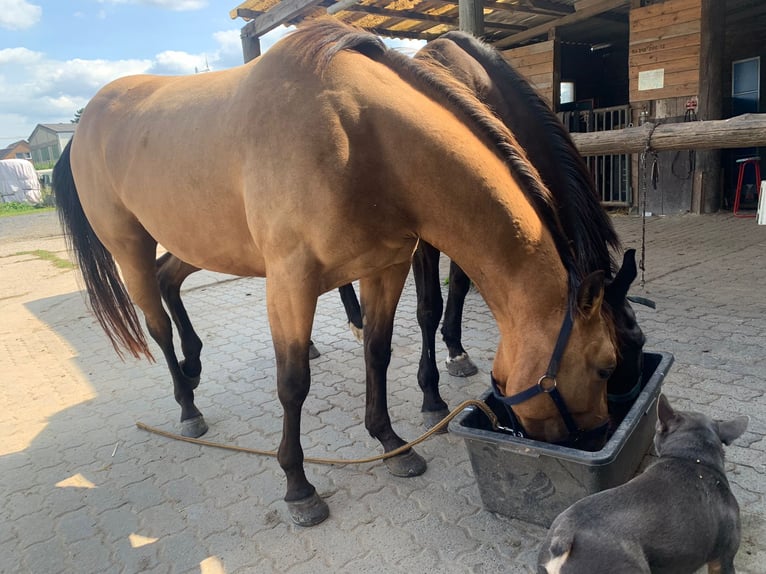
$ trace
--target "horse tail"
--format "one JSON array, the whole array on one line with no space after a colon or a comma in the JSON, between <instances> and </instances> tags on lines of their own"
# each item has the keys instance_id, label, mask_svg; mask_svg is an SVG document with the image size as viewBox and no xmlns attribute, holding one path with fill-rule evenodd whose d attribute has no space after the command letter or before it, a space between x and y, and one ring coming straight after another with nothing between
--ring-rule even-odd
<instances>
[{"instance_id":1,"label":"horse tail","mask_svg":"<svg viewBox=\"0 0 766 574\"><path fill-rule=\"evenodd\" d=\"M83 210L71 170L70 151L72 140L69 141L55 166L52 175L52 181L58 213L68 248L75 256L87 290L91 308L119 356L124 359L122 348L127 349L136 359L142 354L153 360L134 307L118 271L113 257L96 235Z\"/></svg>"}]
</instances>

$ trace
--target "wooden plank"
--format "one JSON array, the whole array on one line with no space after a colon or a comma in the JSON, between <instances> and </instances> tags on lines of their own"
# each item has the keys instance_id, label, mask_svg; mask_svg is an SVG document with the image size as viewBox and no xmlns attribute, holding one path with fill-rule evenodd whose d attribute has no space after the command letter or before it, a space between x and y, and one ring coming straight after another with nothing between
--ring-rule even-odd
<instances>
[{"instance_id":1,"label":"wooden plank","mask_svg":"<svg viewBox=\"0 0 766 574\"><path fill-rule=\"evenodd\" d=\"M699 57L692 54L692 56L681 58L676 58L668 61L657 63L650 63L643 65L633 65L632 60L629 69L629 78L638 78L640 72L655 69L663 69L666 80L669 76L674 76L679 73L689 71L693 71L697 72L699 64Z\"/></svg>"},{"instance_id":2,"label":"wooden plank","mask_svg":"<svg viewBox=\"0 0 766 574\"><path fill-rule=\"evenodd\" d=\"M657 41L637 40L633 41L629 40L630 55L668 49L674 49L699 44L699 36L695 34L688 34L665 39Z\"/></svg>"},{"instance_id":3,"label":"wooden plank","mask_svg":"<svg viewBox=\"0 0 766 574\"><path fill-rule=\"evenodd\" d=\"M642 31L648 29L661 29L676 26L685 23L700 20L700 11L696 8L667 14L653 18L644 20L630 19L629 29L631 33L635 31Z\"/></svg>"},{"instance_id":4,"label":"wooden plank","mask_svg":"<svg viewBox=\"0 0 766 574\"><path fill-rule=\"evenodd\" d=\"M510 55L515 57L517 54L521 55L541 53L550 53L553 49L554 40L549 40L541 42L507 50L502 51L502 54L506 57Z\"/></svg>"},{"instance_id":5,"label":"wooden plank","mask_svg":"<svg viewBox=\"0 0 766 574\"><path fill-rule=\"evenodd\" d=\"M634 45L640 42L658 41L681 36L694 34L699 35L700 31L700 21L682 23L672 27L659 30L652 29L648 29L631 33L630 38L630 44Z\"/></svg>"},{"instance_id":6,"label":"wooden plank","mask_svg":"<svg viewBox=\"0 0 766 574\"><path fill-rule=\"evenodd\" d=\"M643 91L631 90L629 97L631 104L666 98L687 97L693 96L697 94L699 90L699 81L677 85L655 90L645 90Z\"/></svg>"},{"instance_id":7,"label":"wooden plank","mask_svg":"<svg viewBox=\"0 0 766 574\"><path fill-rule=\"evenodd\" d=\"M638 153L643 152L648 142L652 150L722 149L730 148L766 146L766 114L747 114L729 119L655 125L651 122L638 127L591 133L574 133L570 134L582 156L619 154L626 153Z\"/></svg>"},{"instance_id":8,"label":"wooden plank","mask_svg":"<svg viewBox=\"0 0 766 574\"><path fill-rule=\"evenodd\" d=\"M545 34L552 28L567 25L586 20L603 13L618 8L630 5L630 0L603 0L603 1L569 15L556 19L542 25L536 26L518 34L515 34L494 43L494 48L501 49L532 39L540 35Z\"/></svg>"},{"instance_id":9,"label":"wooden plank","mask_svg":"<svg viewBox=\"0 0 766 574\"><path fill-rule=\"evenodd\" d=\"M321 3L323 0L282 0L268 11L250 22L242 28L242 35L259 37L280 25L298 16L305 11Z\"/></svg>"},{"instance_id":10,"label":"wooden plank","mask_svg":"<svg viewBox=\"0 0 766 574\"><path fill-rule=\"evenodd\" d=\"M534 54L526 56L506 56L505 59L510 62L516 67L535 67L553 61L553 52L542 54Z\"/></svg>"},{"instance_id":11,"label":"wooden plank","mask_svg":"<svg viewBox=\"0 0 766 574\"><path fill-rule=\"evenodd\" d=\"M680 48L659 50L647 53L631 54L629 60L630 66L635 66L644 69L650 69L664 63L684 58L695 58L699 59L700 46L697 44Z\"/></svg>"},{"instance_id":12,"label":"wooden plank","mask_svg":"<svg viewBox=\"0 0 766 574\"><path fill-rule=\"evenodd\" d=\"M687 83L692 83L699 80L699 74L697 69L691 70L682 70L669 73L666 71L664 75L664 87L674 86ZM639 74L631 70L629 76L632 85L633 81L635 81L637 87Z\"/></svg>"},{"instance_id":13,"label":"wooden plank","mask_svg":"<svg viewBox=\"0 0 766 574\"><path fill-rule=\"evenodd\" d=\"M639 8L635 8L631 10L631 18L644 19L657 17L667 13L679 11L694 7L700 7L700 0L669 0L665 2Z\"/></svg>"}]
</instances>

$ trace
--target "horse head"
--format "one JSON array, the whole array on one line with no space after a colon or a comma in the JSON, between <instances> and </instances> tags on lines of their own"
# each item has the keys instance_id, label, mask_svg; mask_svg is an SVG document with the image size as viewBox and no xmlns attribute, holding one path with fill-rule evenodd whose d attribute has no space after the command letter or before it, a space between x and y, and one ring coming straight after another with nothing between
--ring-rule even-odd
<instances>
[{"instance_id":1,"label":"horse head","mask_svg":"<svg viewBox=\"0 0 766 574\"><path fill-rule=\"evenodd\" d=\"M643 365L643 348L646 341L646 337L637 323L635 313L626 296L630 286L637 276L637 272L634 249L625 250L622 266L605 290L605 301L611 311L616 337L618 353L617 367L608 382L607 389L610 412L614 423L619 423L630 408L641 389Z\"/></svg>"},{"instance_id":2,"label":"horse head","mask_svg":"<svg viewBox=\"0 0 766 574\"><path fill-rule=\"evenodd\" d=\"M529 364L507 350L512 347L501 344L496 357L492 381L499 401L512 408L511 417L515 432L521 436L553 443L563 443L587 450L599 449L605 442L609 423L606 392L606 383L615 370L617 363L614 328L604 308L605 286L604 272L598 271L587 276L577 290L575 301L566 312L553 347L548 343L551 352L547 368L542 371L539 362L536 367L540 373L536 375L521 375L526 370L520 365ZM527 348L535 334L530 331L523 334ZM508 372L506 365L514 365L514 376L504 376Z\"/></svg>"}]
</instances>

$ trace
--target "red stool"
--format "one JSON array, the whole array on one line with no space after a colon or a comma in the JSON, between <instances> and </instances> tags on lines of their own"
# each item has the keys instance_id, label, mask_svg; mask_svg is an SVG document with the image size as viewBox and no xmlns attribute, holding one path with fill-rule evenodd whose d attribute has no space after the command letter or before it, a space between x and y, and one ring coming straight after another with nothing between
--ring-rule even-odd
<instances>
[{"instance_id":1,"label":"red stool","mask_svg":"<svg viewBox=\"0 0 766 574\"><path fill-rule=\"evenodd\" d=\"M735 163L739 164L738 179L733 206L733 214L735 217L746 218L753 218L757 216L754 214L748 214L742 215L738 213L740 207L741 195L745 169L747 165L752 164L755 170L756 204L760 190L761 175L760 174L760 157L750 157L746 158L737 159Z\"/></svg>"}]
</instances>

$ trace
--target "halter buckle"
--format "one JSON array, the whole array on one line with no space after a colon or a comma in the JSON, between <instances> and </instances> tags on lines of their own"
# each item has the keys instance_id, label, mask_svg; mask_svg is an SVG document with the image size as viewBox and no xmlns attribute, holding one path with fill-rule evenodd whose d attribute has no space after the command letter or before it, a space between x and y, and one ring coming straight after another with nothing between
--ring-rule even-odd
<instances>
[{"instance_id":1,"label":"halter buckle","mask_svg":"<svg viewBox=\"0 0 766 574\"><path fill-rule=\"evenodd\" d=\"M550 393L554 391L557 387L557 380L555 376L556 375L546 374L538 379L537 386L540 392L545 393ZM551 383L545 384L546 379L553 382Z\"/></svg>"}]
</instances>

